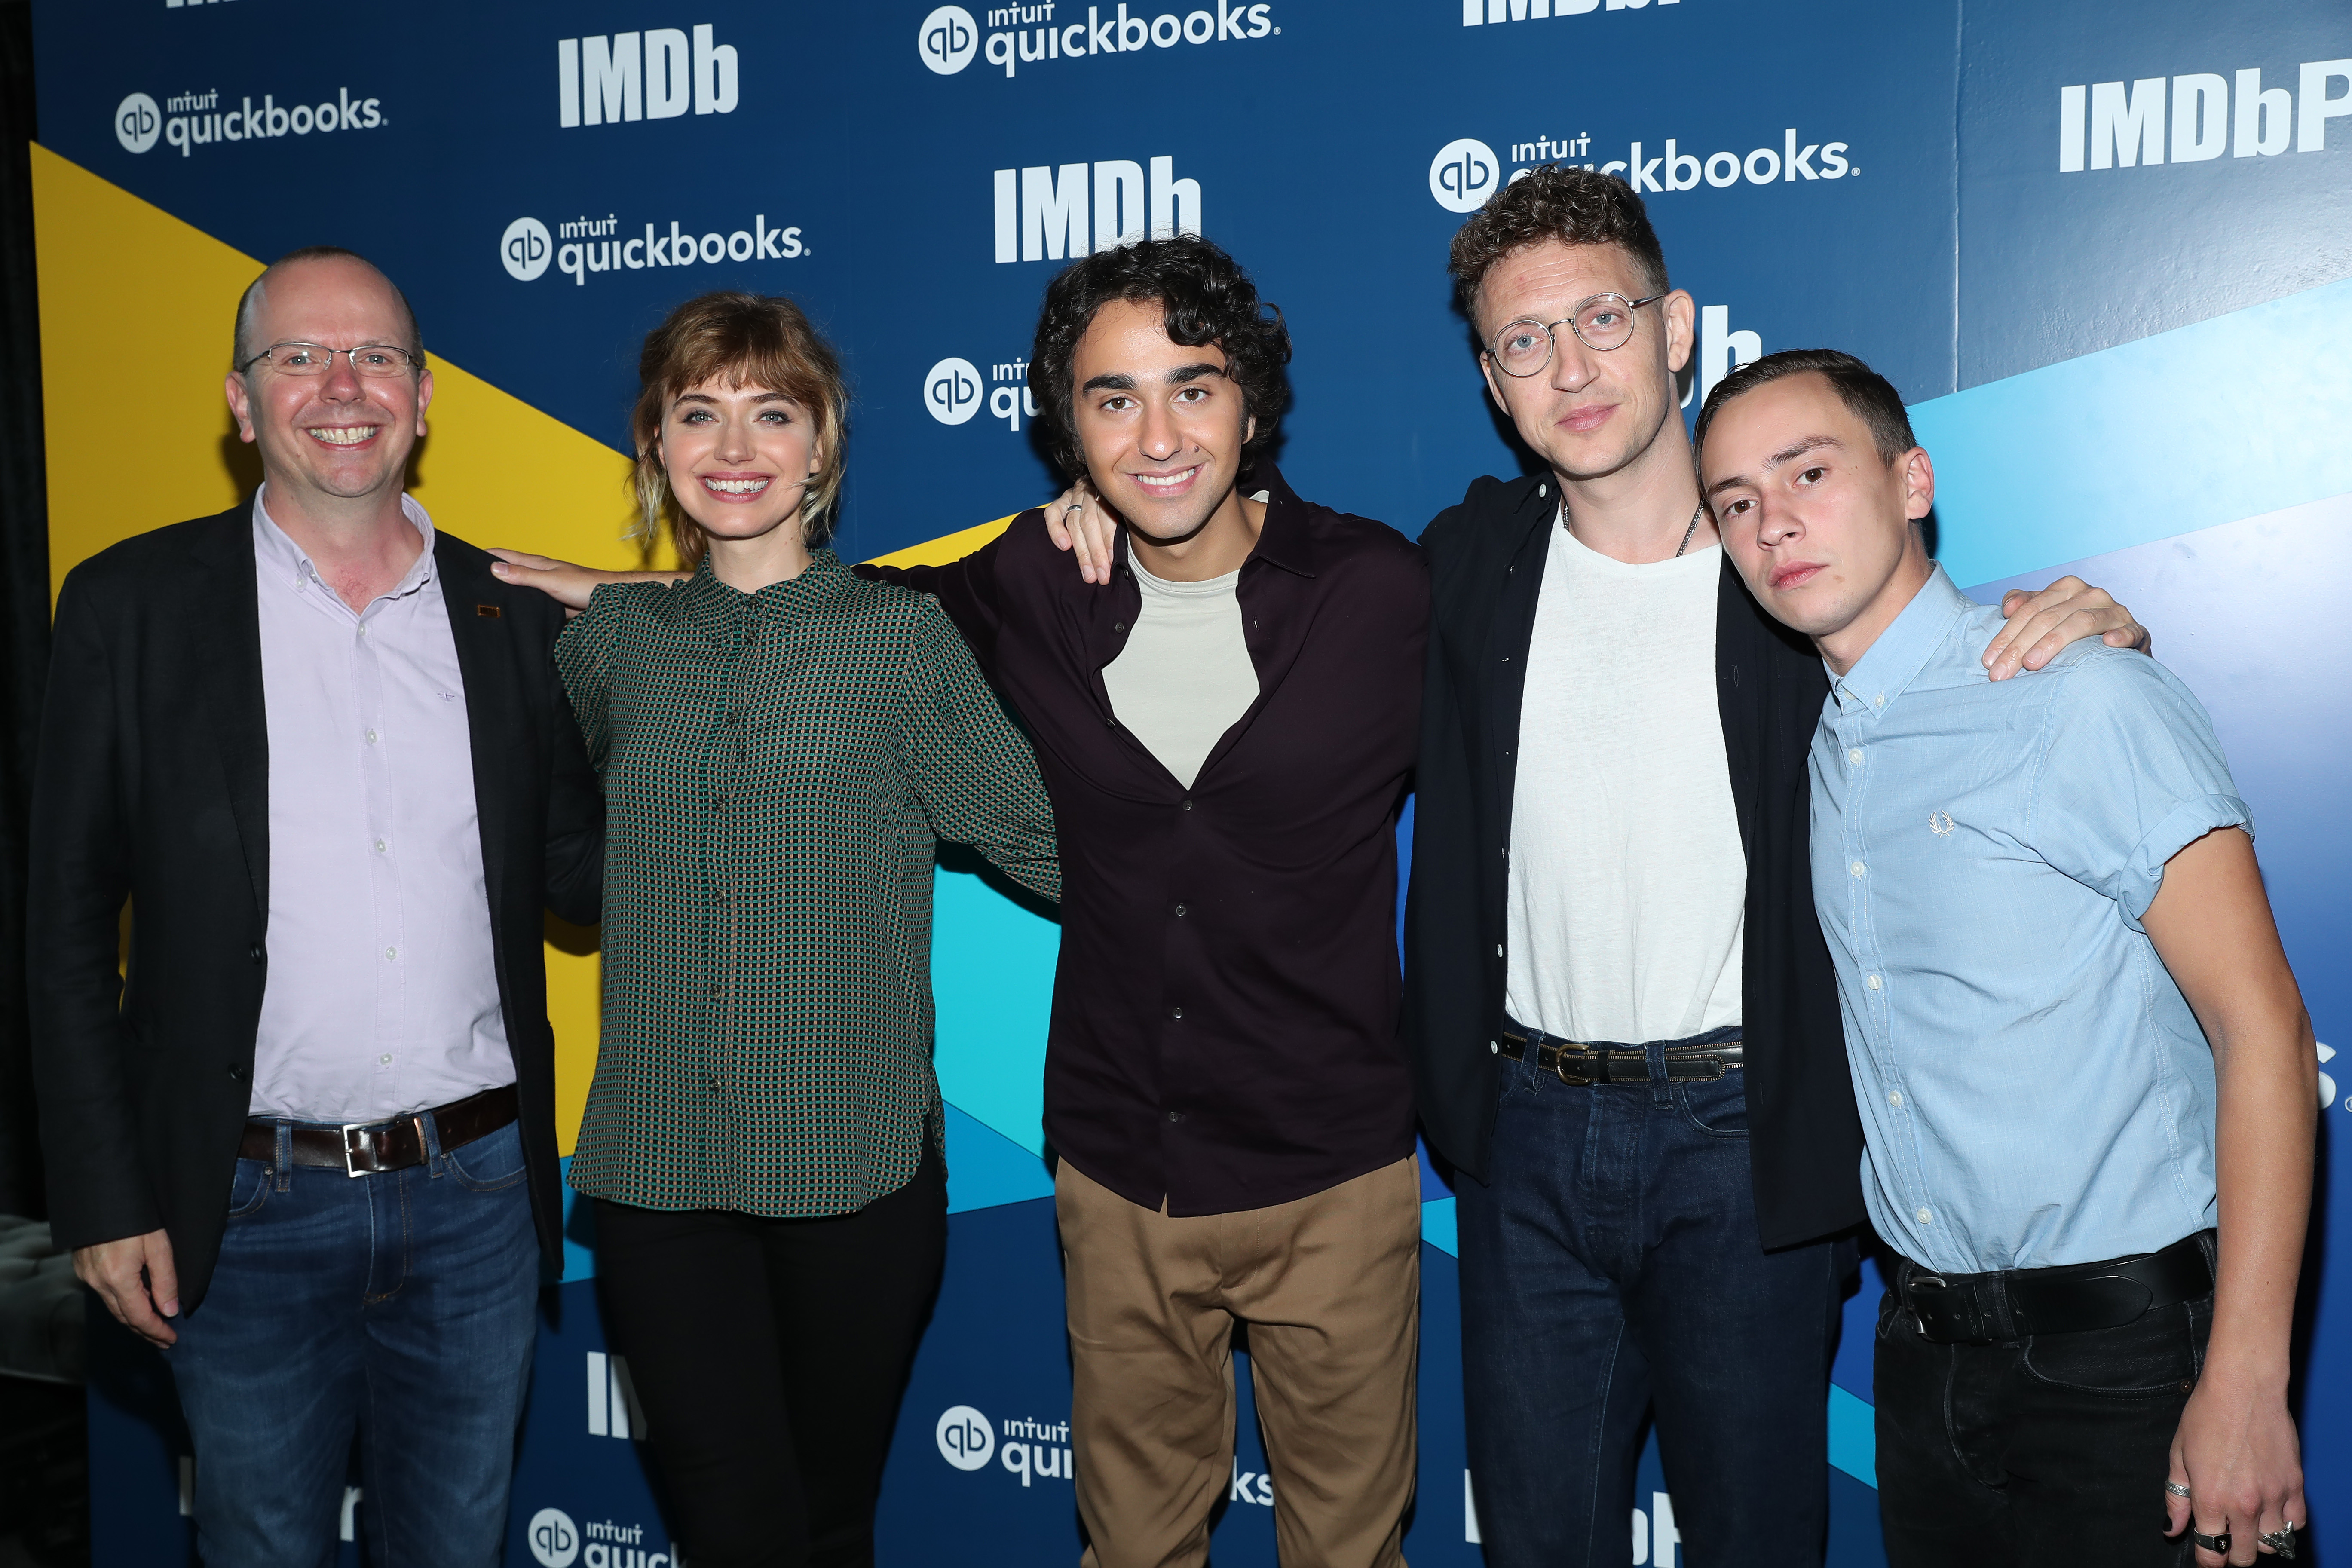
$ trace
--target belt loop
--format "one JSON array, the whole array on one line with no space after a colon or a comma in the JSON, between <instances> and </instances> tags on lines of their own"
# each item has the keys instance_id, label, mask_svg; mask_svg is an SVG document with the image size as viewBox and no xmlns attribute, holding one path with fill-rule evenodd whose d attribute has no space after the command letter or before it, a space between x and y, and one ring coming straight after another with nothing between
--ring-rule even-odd
<instances>
[{"instance_id":1,"label":"belt loop","mask_svg":"<svg viewBox=\"0 0 2352 1568\"><path fill-rule=\"evenodd\" d=\"M430 1109L414 1114L430 1179L439 1179L443 1173L442 1152L439 1141L436 1117Z\"/></svg>"},{"instance_id":2,"label":"belt loop","mask_svg":"<svg viewBox=\"0 0 2352 1568\"><path fill-rule=\"evenodd\" d=\"M1666 1042L1654 1040L1644 1044L1643 1049L1651 1091L1651 1104L1654 1109L1664 1110L1671 1106L1674 1097L1673 1087L1668 1078L1664 1054Z\"/></svg>"},{"instance_id":3,"label":"belt loop","mask_svg":"<svg viewBox=\"0 0 2352 1568\"><path fill-rule=\"evenodd\" d=\"M275 1121L275 1138L273 1151L273 1163L276 1191L282 1194L290 1191L293 1164L291 1141L293 1128L290 1121L281 1119Z\"/></svg>"}]
</instances>

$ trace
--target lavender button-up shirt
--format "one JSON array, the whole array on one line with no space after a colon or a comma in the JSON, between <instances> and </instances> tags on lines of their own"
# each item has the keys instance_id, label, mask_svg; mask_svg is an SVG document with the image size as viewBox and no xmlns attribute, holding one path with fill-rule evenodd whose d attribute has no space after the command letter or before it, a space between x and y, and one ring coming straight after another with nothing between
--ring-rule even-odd
<instances>
[{"instance_id":1,"label":"lavender button-up shirt","mask_svg":"<svg viewBox=\"0 0 2352 1568\"><path fill-rule=\"evenodd\" d=\"M252 1114L329 1122L378 1121L515 1081L495 969L463 680L434 555L434 528L421 505L404 496L403 511L424 541L419 558L397 585L355 615L266 510L266 487L253 510L268 755L269 886L268 975L257 1041Z\"/></svg>"}]
</instances>

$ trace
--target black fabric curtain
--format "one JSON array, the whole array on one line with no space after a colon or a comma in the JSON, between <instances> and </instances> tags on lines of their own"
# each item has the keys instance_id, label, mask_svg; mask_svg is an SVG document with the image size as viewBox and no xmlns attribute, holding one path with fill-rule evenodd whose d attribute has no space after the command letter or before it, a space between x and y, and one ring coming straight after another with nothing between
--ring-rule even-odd
<instances>
[{"instance_id":1,"label":"black fabric curtain","mask_svg":"<svg viewBox=\"0 0 2352 1568\"><path fill-rule=\"evenodd\" d=\"M46 1217L36 1115L29 1067L25 935L27 816L35 742L49 652L50 601L40 355L28 146L36 133L30 0L0 0L0 1214Z\"/></svg>"}]
</instances>

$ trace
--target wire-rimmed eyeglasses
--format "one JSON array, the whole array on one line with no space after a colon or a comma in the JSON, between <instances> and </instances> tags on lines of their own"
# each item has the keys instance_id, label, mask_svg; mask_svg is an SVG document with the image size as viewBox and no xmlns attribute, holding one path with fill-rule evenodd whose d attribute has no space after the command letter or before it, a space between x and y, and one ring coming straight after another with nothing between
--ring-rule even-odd
<instances>
[{"instance_id":1,"label":"wire-rimmed eyeglasses","mask_svg":"<svg viewBox=\"0 0 2352 1568\"><path fill-rule=\"evenodd\" d=\"M341 350L306 342L278 342L253 356L237 368L244 373L254 365L267 360L282 374L309 377L327 374L337 354L345 356L354 374L364 377L389 377L407 374L417 362L410 350L395 345L371 343Z\"/></svg>"},{"instance_id":2,"label":"wire-rimmed eyeglasses","mask_svg":"<svg viewBox=\"0 0 2352 1568\"><path fill-rule=\"evenodd\" d=\"M1497 368L1514 377L1531 376L1546 369L1554 355L1556 327L1569 324L1578 340L1590 348L1602 353L1621 347L1631 339L1635 321L1634 311L1665 297L1662 294L1633 300L1615 292L1605 292L1582 300L1569 317L1548 323L1529 318L1516 320L1498 328L1486 345L1486 353Z\"/></svg>"}]
</instances>

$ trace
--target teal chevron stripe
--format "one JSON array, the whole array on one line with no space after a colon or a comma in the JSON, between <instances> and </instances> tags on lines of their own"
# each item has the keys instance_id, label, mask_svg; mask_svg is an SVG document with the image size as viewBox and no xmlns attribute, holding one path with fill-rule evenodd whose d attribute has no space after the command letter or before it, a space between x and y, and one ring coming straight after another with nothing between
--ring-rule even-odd
<instances>
[{"instance_id":1,"label":"teal chevron stripe","mask_svg":"<svg viewBox=\"0 0 2352 1568\"><path fill-rule=\"evenodd\" d=\"M1874 1406L1834 1383L1830 1388L1828 1412L1830 1462L1833 1467L1876 1489L1875 1466Z\"/></svg>"},{"instance_id":2,"label":"teal chevron stripe","mask_svg":"<svg viewBox=\"0 0 2352 1568\"><path fill-rule=\"evenodd\" d=\"M1054 972L1058 952L1058 926L1003 897L976 875L941 869L935 873L932 977L937 1011L935 1061L942 1094L954 1108L1035 1156L1043 1156L1042 1108L1044 1071Z\"/></svg>"},{"instance_id":3,"label":"teal chevron stripe","mask_svg":"<svg viewBox=\"0 0 2352 1568\"><path fill-rule=\"evenodd\" d=\"M2352 491L2352 279L2347 279L1924 403L1909 410L1916 435L1937 466L1938 556L1955 583L1982 583Z\"/></svg>"},{"instance_id":4,"label":"teal chevron stripe","mask_svg":"<svg viewBox=\"0 0 2352 1568\"><path fill-rule=\"evenodd\" d=\"M950 1214L1052 1196L1053 1182L1040 1156L996 1131L951 1104L946 1106L945 1125L948 1173L948 1210Z\"/></svg>"},{"instance_id":5,"label":"teal chevron stripe","mask_svg":"<svg viewBox=\"0 0 2352 1568\"><path fill-rule=\"evenodd\" d=\"M1458 1257L1456 1198L1448 1197L1423 1202L1422 1208L1422 1229L1423 1241L1451 1256Z\"/></svg>"}]
</instances>

